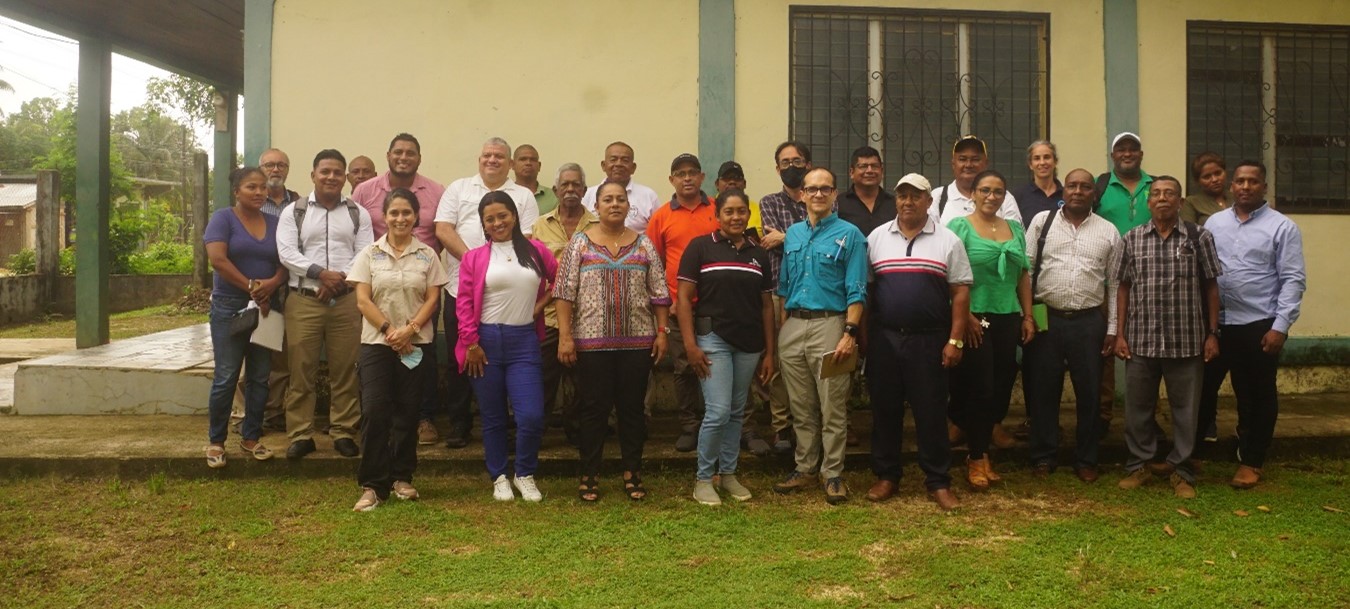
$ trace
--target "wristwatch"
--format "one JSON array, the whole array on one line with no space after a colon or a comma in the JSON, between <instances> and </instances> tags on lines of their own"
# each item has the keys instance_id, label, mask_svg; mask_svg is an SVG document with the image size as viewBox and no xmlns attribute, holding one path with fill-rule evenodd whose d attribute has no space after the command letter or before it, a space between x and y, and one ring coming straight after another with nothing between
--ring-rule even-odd
<instances>
[{"instance_id":1,"label":"wristwatch","mask_svg":"<svg viewBox=\"0 0 1350 609\"><path fill-rule=\"evenodd\" d=\"M849 323L845 323L844 330L847 335L856 339L858 336L860 328L857 324Z\"/></svg>"},{"instance_id":2,"label":"wristwatch","mask_svg":"<svg viewBox=\"0 0 1350 609\"><path fill-rule=\"evenodd\" d=\"M955 346L959 349L964 349L964 341L957 339L953 338L949 338L948 344Z\"/></svg>"},{"instance_id":3,"label":"wristwatch","mask_svg":"<svg viewBox=\"0 0 1350 609\"><path fill-rule=\"evenodd\" d=\"M384 335L388 331L391 325L389 321L385 321L379 328L379 333Z\"/></svg>"},{"instance_id":4,"label":"wristwatch","mask_svg":"<svg viewBox=\"0 0 1350 609\"><path fill-rule=\"evenodd\" d=\"M671 328L668 326L663 326L659 328L658 327L658 332L668 335L671 333Z\"/></svg>"},{"instance_id":5,"label":"wristwatch","mask_svg":"<svg viewBox=\"0 0 1350 609\"><path fill-rule=\"evenodd\" d=\"M1208 329L1208 334L1212 335L1217 338L1221 338L1221 329L1219 328Z\"/></svg>"}]
</instances>

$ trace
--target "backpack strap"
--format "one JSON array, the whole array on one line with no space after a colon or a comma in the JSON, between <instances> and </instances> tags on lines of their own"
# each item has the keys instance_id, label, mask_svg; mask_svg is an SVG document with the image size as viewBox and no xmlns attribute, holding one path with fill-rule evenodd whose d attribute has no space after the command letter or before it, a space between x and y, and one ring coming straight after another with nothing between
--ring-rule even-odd
<instances>
[{"instance_id":1,"label":"backpack strap","mask_svg":"<svg viewBox=\"0 0 1350 609\"><path fill-rule=\"evenodd\" d=\"M1111 176L1109 171L1098 176L1095 183L1095 194L1093 210L1095 212L1099 210L1101 205L1102 199L1108 187Z\"/></svg>"},{"instance_id":2,"label":"backpack strap","mask_svg":"<svg viewBox=\"0 0 1350 609\"><path fill-rule=\"evenodd\" d=\"M1038 283L1038 278L1042 268L1044 249L1049 231L1059 211L1057 209L1048 211L1048 216L1039 233L1036 245L1036 258L1031 276L1031 287L1033 302L1035 301L1035 296Z\"/></svg>"},{"instance_id":3,"label":"backpack strap","mask_svg":"<svg viewBox=\"0 0 1350 609\"><path fill-rule=\"evenodd\" d=\"M307 211L308 203L307 197L298 197L293 204L293 215L296 228L297 248L300 254L304 255L304 244L301 236L304 219Z\"/></svg>"},{"instance_id":4,"label":"backpack strap","mask_svg":"<svg viewBox=\"0 0 1350 609\"><path fill-rule=\"evenodd\" d=\"M295 222L297 234L297 249L302 254L304 253L303 246L303 239L300 238L301 231L308 206L308 197L300 197L295 200L293 207L293 215ZM353 237L359 233L359 221L360 213L358 204L349 198L345 198L344 202L352 223L353 229Z\"/></svg>"},{"instance_id":5,"label":"backpack strap","mask_svg":"<svg viewBox=\"0 0 1350 609\"><path fill-rule=\"evenodd\" d=\"M944 186L938 203L939 207L939 216L938 223L941 224L941 219L945 209L949 196L949 188L952 186L949 184Z\"/></svg>"}]
</instances>

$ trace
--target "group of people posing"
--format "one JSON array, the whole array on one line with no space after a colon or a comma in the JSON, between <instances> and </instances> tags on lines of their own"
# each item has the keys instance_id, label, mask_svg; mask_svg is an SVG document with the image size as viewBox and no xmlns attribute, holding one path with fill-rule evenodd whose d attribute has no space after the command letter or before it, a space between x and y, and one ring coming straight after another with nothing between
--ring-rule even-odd
<instances>
[{"instance_id":1,"label":"group of people posing","mask_svg":"<svg viewBox=\"0 0 1350 609\"><path fill-rule=\"evenodd\" d=\"M744 169L732 160L721 165L710 197L699 158L682 153L670 163L668 200L634 181L634 150L620 141L607 146L595 186L575 162L560 165L551 188L539 185L539 151L492 138L482 146L476 174L444 187L420 174L421 144L405 132L390 142L387 173L327 149L314 156L308 197L285 189L290 159L275 148L231 175L235 204L214 214L203 237L216 274L210 319L217 366L210 397L208 466L224 467L232 402L242 420L240 448L255 460L273 456L259 441L265 424L284 413L288 459L314 452L316 369L325 355L331 395L327 430L338 453L359 458L357 512L374 509L392 497L413 500L417 445L440 442L435 416L449 411L448 447L468 445L475 400L494 499L541 501L534 476L547 417L557 416L581 455L577 498L597 502L604 441L617 430L624 497L643 500L642 466L654 364L669 356L682 426L676 449L698 452L693 498L709 506L753 496L736 477L740 448L769 452L751 426L756 392L768 395L775 450L792 451L796 468L772 488L781 494L820 488L831 505L849 500L842 469L849 438L848 401L855 378L865 378L872 413L872 501L886 501L899 489L904 406L911 408L927 493L945 511L960 505L952 490L952 444L964 437L966 482L976 492L999 480L990 456L1008 434L1003 425L1019 368L1026 399L1033 473L1044 477L1058 468L1060 395L1068 372L1077 413L1072 469L1087 484L1099 478L1097 449L1111 422L1114 357L1125 359L1125 436L1132 456L1119 486L1129 489L1163 477L1180 497L1195 496L1194 450L1214 435L1217 390L1229 370L1239 406L1237 488L1256 486L1275 427L1277 358L1299 310L1305 279L1299 228L1266 201L1266 167L1244 160L1229 177L1224 161L1210 152L1197 158L1191 172L1204 192L1184 199L1178 178L1144 173L1140 137L1124 132L1111 141L1112 170L1098 176L1079 168L1059 179L1055 145L1039 140L1026 149L1033 181L1017 188L988 166L988 149L979 137L963 136L950 149L954 182L934 188L922 174L906 174L888 191L880 152L865 146L851 154L847 191L829 168L813 166L807 145L787 140L773 154L782 189L755 201L746 195ZM285 345L279 353L252 343L237 318L250 307L284 316ZM1171 413L1171 449L1165 453L1155 410L1164 381ZM452 357L441 390L435 337L439 323ZM555 399L565 379L575 388L576 400Z\"/></svg>"}]
</instances>

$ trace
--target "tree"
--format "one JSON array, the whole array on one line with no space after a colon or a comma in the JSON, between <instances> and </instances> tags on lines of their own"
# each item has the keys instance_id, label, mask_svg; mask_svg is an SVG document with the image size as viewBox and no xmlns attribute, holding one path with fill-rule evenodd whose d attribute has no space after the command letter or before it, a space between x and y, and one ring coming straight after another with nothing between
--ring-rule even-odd
<instances>
[{"instance_id":1,"label":"tree","mask_svg":"<svg viewBox=\"0 0 1350 609\"><path fill-rule=\"evenodd\" d=\"M182 181L185 169L191 165L191 155L199 150L195 133L188 127L170 117L151 104L145 104L119 113L111 118L112 144L121 154L126 167L137 177L174 181Z\"/></svg>"},{"instance_id":2,"label":"tree","mask_svg":"<svg viewBox=\"0 0 1350 609\"><path fill-rule=\"evenodd\" d=\"M56 135L53 118L60 106L57 99L50 97L42 97L25 101L17 112L7 115L0 125L0 173L11 173L24 174L33 172L36 161L49 153Z\"/></svg>"},{"instance_id":3,"label":"tree","mask_svg":"<svg viewBox=\"0 0 1350 609\"><path fill-rule=\"evenodd\" d=\"M68 239L76 221L74 210L76 191L76 138L77 112L73 94L68 94L61 106L54 111L48 124L54 133L50 150L34 162L34 169L49 169L59 172L61 184L61 199L66 210ZM121 155L114 146L109 152L110 202L131 196L132 191L131 176L124 166Z\"/></svg>"},{"instance_id":4,"label":"tree","mask_svg":"<svg viewBox=\"0 0 1350 609\"><path fill-rule=\"evenodd\" d=\"M211 86L191 78L172 73L168 78L150 78L146 87L148 100L162 110L169 109L180 111L190 122L204 126L213 125L215 118L215 110L213 99L215 89Z\"/></svg>"}]
</instances>

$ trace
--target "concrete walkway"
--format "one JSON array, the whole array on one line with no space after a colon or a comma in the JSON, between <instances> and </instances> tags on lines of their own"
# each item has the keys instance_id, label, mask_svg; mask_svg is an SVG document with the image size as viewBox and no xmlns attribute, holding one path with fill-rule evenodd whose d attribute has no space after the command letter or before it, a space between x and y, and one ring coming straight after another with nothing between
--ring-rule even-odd
<instances>
[{"instance_id":1,"label":"concrete walkway","mask_svg":"<svg viewBox=\"0 0 1350 609\"><path fill-rule=\"evenodd\" d=\"M184 477L353 476L358 461L337 456L327 435L315 436L320 450L299 461L287 461L282 455L288 443L283 433L275 432L264 435L263 442L279 454L269 462L256 462L242 456L233 433L227 443L229 467L213 471L204 466L207 421L205 416L126 415L118 416L0 416L0 471L13 475L116 475L134 477L161 472ZM1350 393L1284 397L1272 458L1314 454L1343 458L1350 456ZM694 471L694 453L676 453L672 447L679 427L672 413L654 418L645 455L646 468ZM478 428L469 448L452 450L440 445L419 447L419 472L482 474L484 465ZM577 462L577 451L566 443L560 429L547 429L541 452L541 474L573 475ZM1223 440L1205 447L1211 459L1228 460L1233 453L1234 404L1228 400L1221 404L1219 426ZM849 450L848 469L853 472L868 469L870 414L856 411L851 422L863 443ZM1123 462L1126 456L1119 413L1101 452L1104 469ZM742 469L785 472L792 466L790 455L757 458L743 450ZM996 453L994 457L1001 470L1021 468L1027 458L1025 443ZM913 466L912 422L907 421L905 447L907 468ZM1072 438L1072 407L1060 413L1067 437ZM606 456L617 461L617 444L612 438L606 449ZM1060 463L1069 463L1071 454L1066 447ZM954 463L960 465L964 451L959 449ZM607 467L612 474L618 464L612 462ZM1021 422L1015 414L1009 423Z\"/></svg>"}]
</instances>

